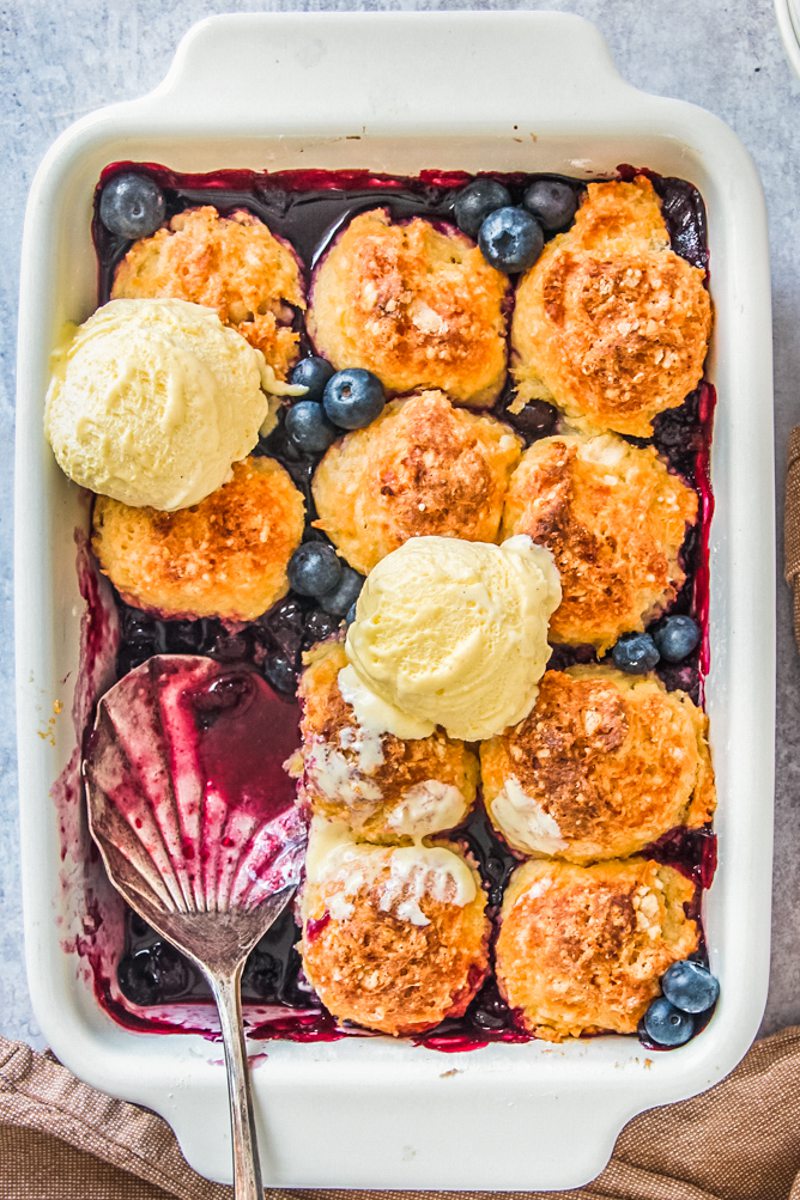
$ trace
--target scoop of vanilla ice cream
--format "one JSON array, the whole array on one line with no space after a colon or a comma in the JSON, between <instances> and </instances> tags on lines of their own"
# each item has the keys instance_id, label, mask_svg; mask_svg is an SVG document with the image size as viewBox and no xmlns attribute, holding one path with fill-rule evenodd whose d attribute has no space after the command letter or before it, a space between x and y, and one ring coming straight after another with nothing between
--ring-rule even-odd
<instances>
[{"instance_id":1,"label":"scoop of vanilla ice cream","mask_svg":"<svg viewBox=\"0 0 800 1200\"><path fill-rule=\"evenodd\" d=\"M341 672L340 687L367 726L382 721L387 731L402 737L426 737L440 724L450 736L470 741L488 738L523 719L532 709L550 653L547 639L549 619L561 600L560 580L550 552L522 534L498 545L432 536L413 538L378 563L368 577L357 603L356 617L347 632L346 651L350 666Z\"/></svg>"},{"instance_id":2,"label":"scoop of vanilla ice cream","mask_svg":"<svg viewBox=\"0 0 800 1200\"><path fill-rule=\"evenodd\" d=\"M131 506L147 506L170 511L198 503L230 477L231 464L245 457L252 449L271 408L262 387L263 356L236 331L222 324L214 309L178 300L118 299L101 307L56 355L45 409L45 431L61 468L76 483Z\"/></svg>"}]
</instances>

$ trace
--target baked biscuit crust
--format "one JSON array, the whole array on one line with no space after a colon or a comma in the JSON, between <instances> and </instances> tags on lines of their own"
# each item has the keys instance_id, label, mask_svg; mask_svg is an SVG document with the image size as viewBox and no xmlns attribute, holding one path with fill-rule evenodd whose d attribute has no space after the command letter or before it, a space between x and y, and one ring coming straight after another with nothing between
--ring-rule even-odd
<instances>
[{"instance_id":1,"label":"baked biscuit crust","mask_svg":"<svg viewBox=\"0 0 800 1200\"><path fill-rule=\"evenodd\" d=\"M505 302L509 286L504 275L488 264L478 247L455 229L444 231L424 218L416 217L407 222L393 223L386 209L375 209L355 217L325 256L315 274L306 325L317 349L339 369L356 366L373 371L392 394L420 388L439 388L460 403L487 407L497 398L505 381L507 365Z\"/></svg>"},{"instance_id":2,"label":"baked biscuit crust","mask_svg":"<svg viewBox=\"0 0 800 1200\"><path fill-rule=\"evenodd\" d=\"M288 592L287 564L303 536L304 501L285 469L269 457L246 459L233 465L233 478L196 505L170 513L144 507L133 508L101 495L94 499L92 546L101 568L127 603L171 617L219 617L235 621L253 621Z\"/></svg>"},{"instance_id":3,"label":"baked biscuit crust","mask_svg":"<svg viewBox=\"0 0 800 1200\"><path fill-rule=\"evenodd\" d=\"M349 434L328 450L316 470L312 489L319 517L315 524L325 531L352 567L365 574L382 559L413 536L440 535L494 543L498 538L503 501L511 473L519 460L522 442L511 429L492 418L457 409L442 392L428 391L389 404L380 417L365 428Z\"/></svg>"},{"instance_id":4,"label":"baked biscuit crust","mask_svg":"<svg viewBox=\"0 0 800 1200\"><path fill-rule=\"evenodd\" d=\"M576 433L541 439L528 448L511 478L503 511L502 538L524 533L552 551L561 577L563 600L550 621L551 641L574 644L591 643L601 652L614 644L623 632L639 631L675 598L686 577L679 557L687 528L697 519L698 495L668 470L653 447L638 448L611 434L588 438Z\"/></svg>"},{"instance_id":5,"label":"baked biscuit crust","mask_svg":"<svg viewBox=\"0 0 800 1200\"><path fill-rule=\"evenodd\" d=\"M274 236L265 224L249 212L239 209L223 217L212 205L181 211L156 233L133 244L117 268L111 298L141 298L170 297L198 303L216 309L222 322L233 327L261 352L278 377L284 381L298 354L299 335L291 328L292 314L290 306L304 310L305 300L299 262L293 250Z\"/></svg>"},{"instance_id":6,"label":"baked biscuit crust","mask_svg":"<svg viewBox=\"0 0 800 1200\"><path fill-rule=\"evenodd\" d=\"M540 397L558 404L576 427L589 431L609 430L642 437L652 436L652 420L659 412L680 405L702 377L713 313L703 270L691 265L672 250L658 198L649 180L639 175L633 182L590 183L572 228L551 241L517 287L512 328L513 368L521 401Z\"/></svg>"},{"instance_id":7,"label":"baked biscuit crust","mask_svg":"<svg viewBox=\"0 0 800 1200\"><path fill-rule=\"evenodd\" d=\"M442 1020L462 1016L488 973L490 925L485 913L486 898L477 871L470 865L475 885L475 898L463 906L441 897L441 889L435 883L414 887L399 890L392 874L392 851L361 845L359 858L351 865L359 883L347 886L341 878L305 883L302 900L303 933L301 948L304 972L328 1011L339 1021L351 1021L363 1027L395 1036L418 1035L435 1028ZM418 911L412 919L400 916L404 902ZM420 879L426 870L424 849L420 851ZM452 855L466 861L452 846Z\"/></svg>"},{"instance_id":8,"label":"baked biscuit crust","mask_svg":"<svg viewBox=\"0 0 800 1200\"><path fill-rule=\"evenodd\" d=\"M390 734L377 734L360 726L350 704L344 701L338 686L338 672L348 664L344 649L340 642L326 642L308 654L298 693L302 705L301 732L302 779L301 796L314 814L345 823L359 836L377 843L399 843L453 828L464 820L475 802L478 773L477 758L463 742L451 739L438 729L429 737L404 741Z\"/></svg>"},{"instance_id":9,"label":"baked biscuit crust","mask_svg":"<svg viewBox=\"0 0 800 1200\"><path fill-rule=\"evenodd\" d=\"M492 823L513 849L525 854L546 855L578 863L631 856L678 824L698 828L710 820L715 804L715 790L707 735L708 719L685 692L668 692L656 677L630 676L611 668L592 666L545 672L534 709L523 722L480 746L484 802Z\"/></svg>"},{"instance_id":10,"label":"baked biscuit crust","mask_svg":"<svg viewBox=\"0 0 800 1200\"><path fill-rule=\"evenodd\" d=\"M685 915L684 906L694 898L694 884L674 869L639 857L585 867L559 862L531 861L516 870L505 893L496 950L496 965L499 988L525 1028L539 1038L559 1042L568 1037L602 1032L633 1033L651 1000L660 993L660 978L671 964L692 954L700 944L697 923Z\"/></svg>"}]
</instances>

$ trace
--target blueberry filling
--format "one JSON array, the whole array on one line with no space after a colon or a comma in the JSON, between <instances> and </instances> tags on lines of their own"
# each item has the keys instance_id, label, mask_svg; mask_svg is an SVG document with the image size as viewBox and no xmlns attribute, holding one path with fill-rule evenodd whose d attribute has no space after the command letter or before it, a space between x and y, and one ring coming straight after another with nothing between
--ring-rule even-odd
<instances>
[{"instance_id":1,"label":"blueberry filling","mask_svg":"<svg viewBox=\"0 0 800 1200\"><path fill-rule=\"evenodd\" d=\"M500 415L520 434L528 444L540 438L549 436L555 432L558 420L557 410L544 400L530 400L519 412L514 412L509 406L514 400L513 392Z\"/></svg>"},{"instance_id":2,"label":"blueberry filling","mask_svg":"<svg viewBox=\"0 0 800 1200\"><path fill-rule=\"evenodd\" d=\"M289 697L293 696L296 691L298 672L292 661L283 654L277 653L267 659L264 666L264 676L274 689L280 693Z\"/></svg>"},{"instance_id":3,"label":"blueberry filling","mask_svg":"<svg viewBox=\"0 0 800 1200\"><path fill-rule=\"evenodd\" d=\"M182 996L189 986L190 976L189 964L169 943L159 940L127 954L121 961L118 968L118 980L121 991L132 1003L145 1006L160 1002L167 998Z\"/></svg>"},{"instance_id":4,"label":"blueberry filling","mask_svg":"<svg viewBox=\"0 0 800 1200\"><path fill-rule=\"evenodd\" d=\"M247 673L239 672L217 677L208 686L197 689L190 698L201 726L208 728L223 712L231 712L235 709L242 710L253 696L253 684Z\"/></svg>"},{"instance_id":5,"label":"blueberry filling","mask_svg":"<svg viewBox=\"0 0 800 1200\"><path fill-rule=\"evenodd\" d=\"M338 231L354 213L385 204L397 220L417 215L453 224L475 239L486 219L507 208L517 216L496 218L501 269L517 273L529 255L571 222L584 181L520 175L475 178L432 171L416 180L399 180L358 173L298 172L275 176L226 171L211 177L177 175L165 169L118 164L108 169L98 191L93 229L99 262L100 303L108 300L114 268L134 237L144 236L184 208L207 202L226 212L241 206L264 218L275 233L292 243L310 269ZM157 652L208 654L231 666L256 667L281 697L293 698L305 650L344 629L364 580L337 557L339 576L312 575L313 591L293 590L260 619L245 627L226 627L220 620L163 620L117 601L122 628L116 671L120 675ZM301 549L317 546L334 553L323 535L309 527L316 515L309 483L318 460L341 430L367 425L383 408L385 395L356 377L357 387L332 391L327 411L322 405L326 388L336 377L329 363L315 355L299 321L302 355L290 378L309 391L282 408L277 427L255 452L273 456L285 467L305 497L309 525ZM331 1037L332 1025L303 978L296 943L300 934L288 910L251 956L244 978L245 1000L281 1006L287 1016L263 1031L264 1036ZM118 980L122 995L141 1007L207 997L201 978L137 916L129 912ZM706 564L703 537L692 531L681 555L688 578L670 613L646 632L658 656L654 668L668 687L684 689L698 699L704 668L698 643L676 660L674 656L691 641L684 625L684 641L662 633L676 615L688 618L699 630L705 624L697 588ZM655 421L653 442L674 471L702 491L709 438L708 390L703 384L680 407L661 414ZM460 1049L494 1040L526 1040L490 976L461 1019L446 1022L422 1041L444 1049ZM652 176L664 208L674 250L704 268L708 260L703 202L691 184ZM516 861L496 837L479 809L455 836L475 855L495 914ZM708 831L677 831L667 834L647 852L678 867L705 888L713 875L714 840ZM559 430L558 410L537 399L515 414L511 382L493 410L529 443ZM149 182L154 199L131 214L144 223L137 230L111 217L111 198L128 176ZM555 647L550 665L560 668L597 658L591 647ZM210 722L225 703L242 703L233 684L200 703L210 705L200 719ZM686 1028L687 1014L674 1023L668 1018L669 1029ZM689 1016L696 1030L708 1015Z\"/></svg>"}]
</instances>

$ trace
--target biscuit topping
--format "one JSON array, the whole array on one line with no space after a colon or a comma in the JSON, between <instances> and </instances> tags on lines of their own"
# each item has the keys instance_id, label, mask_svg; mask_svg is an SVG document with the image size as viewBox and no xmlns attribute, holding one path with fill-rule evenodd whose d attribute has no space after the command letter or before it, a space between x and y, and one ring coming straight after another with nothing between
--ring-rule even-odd
<instances>
[{"instance_id":1,"label":"biscuit topping","mask_svg":"<svg viewBox=\"0 0 800 1200\"><path fill-rule=\"evenodd\" d=\"M310 885L336 884L334 894L341 896L346 904L339 904L339 916L332 912L333 919L347 919L347 901L366 885L374 887L379 911L392 913L402 920L410 920L412 924L429 924L419 907L427 895L438 903L463 907L474 900L478 891L473 872L462 858L445 848L420 846L384 848L358 843L345 824L325 822L316 817L312 823L305 872Z\"/></svg>"},{"instance_id":2,"label":"biscuit topping","mask_svg":"<svg viewBox=\"0 0 800 1200\"><path fill-rule=\"evenodd\" d=\"M561 576L563 599L551 622L552 640L571 644L590 643L602 652L615 643L622 633L639 630L673 599L686 576L679 557L688 526L697 518L697 494L666 468L653 447L636 447L611 434L588 438L576 433L541 439L529 448L512 476L505 502L502 531L507 536L524 533L551 551Z\"/></svg>"},{"instance_id":3,"label":"biscuit topping","mask_svg":"<svg viewBox=\"0 0 800 1200\"><path fill-rule=\"evenodd\" d=\"M222 217L213 206L207 205L177 213L168 224L150 237L135 242L117 268L112 294L114 298L173 298L200 304L216 310L222 322L235 328L249 343L262 352L267 363L282 380L297 356L298 336L291 326L293 309L306 307L298 260L291 248L277 239L262 221L243 209Z\"/></svg>"},{"instance_id":4,"label":"biscuit topping","mask_svg":"<svg viewBox=\"0 0 800 1200\"><path fill-rule=\"evenodd\" d=\"M375 423L344 438L328 450L314 475L313 492L319 515L317 526L325 531L350 564L364 573L410 538L429 535L458 537L476 541L495 541L498 537L503 499L511 472L519 460L521 445L513 430L492 417L460 410L441 392L428 391L391 403Z\"/></svg>"},{"instance_id":5,"label":"biscuit topping","mask_svg":"<svg viewBox=\"0 0 800 1200\"><path fill-rule=\"evenodd\" d=\"M551 398L578 428L594 432L606 430L644 437L652 436L652 420L660 411L680 405L701 379L711 326L711 304L702 271L675 253L671 248L659 201L649 180L640 176L632 182L590 183L571 230L553 239L518 287L512 329L512 344L516 354L515 374L521 399Z\"/></svg>"},{"instance_id":6,"label":"biscuit topping","mask_svg":"<svg viewBox=\"0 0 800 1200\"><path fill-rule=\"evenodd\" d=\"M393 223L385 210L379 209L355 216L320 264L315 276L308 323L315 344L337 368L359 366L374 372L390 392L401 393L420 387L439 387L460 402L479 405L490 404L500 392L506 375L505 322L503 303L508 286L505 277L486 262L478 247L455 230L440 229L419 217L404 223Z\"/></svg>"}]
</instances>

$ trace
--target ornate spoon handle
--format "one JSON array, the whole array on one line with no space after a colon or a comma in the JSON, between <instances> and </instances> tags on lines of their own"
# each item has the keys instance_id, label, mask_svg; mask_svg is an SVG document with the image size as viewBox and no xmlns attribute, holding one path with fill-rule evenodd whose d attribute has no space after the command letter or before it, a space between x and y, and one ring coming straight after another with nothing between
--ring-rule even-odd
<instances>
[{"instance_id":1,"label":"ornate spoon handle","mask_svg":"<svg viewBox=\"0 0 800 1200\"><path fill-rule=\"evenodd\" d=\"M218 1010L225 1054L231 1119L234 1184L234 1200L263 1200L263 1188L255 1128L254 1113L243 1026L240 985L243 963L239 963L230 976L207 974Z\"/></svg>"}]
</instances>

